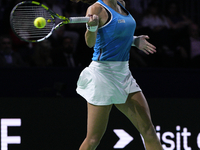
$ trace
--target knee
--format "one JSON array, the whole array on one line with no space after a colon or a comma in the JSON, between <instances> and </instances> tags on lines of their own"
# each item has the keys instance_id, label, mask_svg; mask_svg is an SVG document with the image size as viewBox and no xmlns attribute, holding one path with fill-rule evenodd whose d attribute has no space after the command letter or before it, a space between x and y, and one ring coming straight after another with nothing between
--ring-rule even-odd
<instances>
[{"instance_id":1,"label":"knee","mask_svg":"<svg viewBox=\"0 0 200 150\"><path fill-rule=\"evenodd\" d=\"M157 138L156 132L154 127L153 124L149 124L147 125L146 125L142 127L140 127L140 132L144 139L148 140L149 138L149 140Z\"/></svg>"},{"instance_id":2,"label":"knee","mask_svg":"<svg viewBox=\"0 0 200 150\"><path fill-rule=\"evenodd\" d=\"M101 138L95 137L91 137L93 138L86 137L86 139L87 143L90 148L96 148L99 144L101 140Z\"/></svg>"}]
</instances>

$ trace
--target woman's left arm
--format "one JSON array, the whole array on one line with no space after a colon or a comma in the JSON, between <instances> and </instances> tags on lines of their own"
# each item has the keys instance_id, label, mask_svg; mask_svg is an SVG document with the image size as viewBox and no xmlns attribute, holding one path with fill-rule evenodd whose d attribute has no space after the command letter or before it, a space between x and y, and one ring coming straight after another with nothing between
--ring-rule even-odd
<instances>
[{"instance_id":1,"label":"woman's left arm","mask_svg":"<svg viewBox=\"0 0 200 150\"><path fill-rule=\"evenodd\" d=\"M136 46L139 50L141 50L147 54L150 55L148 54L152 54L156 52L156 47L147 41L148 38L149 40L149 36L145 35L141 35L139 36L134 36L133 38L133 42L132 46Z\"/></svg>"}]
</instances>

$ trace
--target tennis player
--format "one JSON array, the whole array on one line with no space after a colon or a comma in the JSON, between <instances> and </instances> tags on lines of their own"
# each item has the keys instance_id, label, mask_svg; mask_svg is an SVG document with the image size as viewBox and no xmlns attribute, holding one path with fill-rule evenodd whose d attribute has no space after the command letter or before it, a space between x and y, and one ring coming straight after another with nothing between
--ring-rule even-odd
<instances>
[{"instance_id":1,"label":"tennis player","mask_svg":"<svg viewBox=\"0 0 200 150\"><path fill-rule=\"evenodd\" d=\"M90 47L95 47L91 64L81 72L77 85L77 93L86 99L88 108L88 116L87 135L79 150L95 150L100 142L100 141L106 130L110 111L114 104L123 114L125 114L128 118L138 130L144 138L145 144L147 150L163 150L155 131L154 127L152 123L149 108L146 100L140 88L133 77L129 69L129 53L131 46L135 46L147 54L152 54L156 52L156 48L146 40L150 37L144 35L136 37L135 38L134 33L136 26L135 20L125 8L125 2L122 0L70 0L76 2L81 1L85 3L89 3L92 5L88 8L86 16L90 16L90 20L87 24L87 29L85 36L86 44Z\"/></svg>"}]
</instances>

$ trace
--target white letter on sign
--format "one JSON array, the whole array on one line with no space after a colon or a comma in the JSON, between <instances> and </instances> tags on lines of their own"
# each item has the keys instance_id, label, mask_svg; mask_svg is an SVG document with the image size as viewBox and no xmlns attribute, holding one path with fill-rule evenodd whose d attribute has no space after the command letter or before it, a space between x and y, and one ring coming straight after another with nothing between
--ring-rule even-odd
<instances>
[{"instance_id":1,"label":"white letter on sign","mask_svg":"<svg viewBox=\"0 0 200 150\"><path fill-rule=\"evenodd\" d=\"M8 126L21 126L21 119L1 119L1 150L8 150L8 144L20 144L21 142L21 137L19 136L8 136Z\"/></svg>"}]
</instances>

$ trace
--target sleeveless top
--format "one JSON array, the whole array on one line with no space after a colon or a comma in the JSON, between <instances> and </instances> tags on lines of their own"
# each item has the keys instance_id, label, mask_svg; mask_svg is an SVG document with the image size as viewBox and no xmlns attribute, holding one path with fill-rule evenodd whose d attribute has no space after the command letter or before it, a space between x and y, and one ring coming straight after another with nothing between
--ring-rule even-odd
<instances>
[{"instance_id":1,"label":"sleeveless top","mask_svg":"<svg viewBox=\"0 0 200 150\"><path fill-rule=\"evenodd\" d=\"M127 13L127 16L120 14L112 9L101 0L96 1L100 4L111 13L111 17L110 21L103 26L98 29L96 41L94 48L94 51L92 60L95 61L128 61L129 59L129 52L133 41L133 37L135 30L136 26L136 22L135 21L129 12L118 2L117 2L120 7Z\"/></svg>"}]
</instances>

